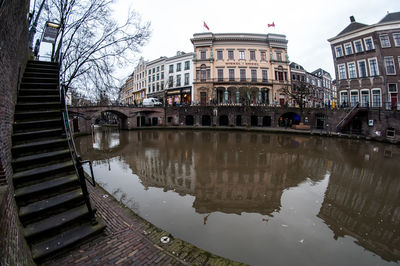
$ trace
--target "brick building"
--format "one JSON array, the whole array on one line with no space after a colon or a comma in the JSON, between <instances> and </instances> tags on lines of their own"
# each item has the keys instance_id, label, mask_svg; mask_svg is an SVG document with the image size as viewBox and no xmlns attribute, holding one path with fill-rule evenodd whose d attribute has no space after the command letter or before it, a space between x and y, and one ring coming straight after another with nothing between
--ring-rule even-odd
<instances>
[{"instance_id":1,"label":"brick building","mask_svg":"<svg viewBox=\"0 0 400 266\"><path fill-rule=\"evenodd\" d=\"M287 41L285 35L275 34L224 33L196 33L191 40L194 46L194 57L193 62L194 72L193 91L194 89L193 100L195 104L206 105L211 103L222 104L240 104L244 103L257 104L275 105L279 104L284 105L288 99L280 90L283 87L290 88L290 72L287 51Z\"/></svg>"},{"instance_id":2,"label":"brick building","mask_svg":"<svg viewBox=\"0 0 400 266\"><path fill-rule=\"evenodd\" d=\"M305 107L317 107L331 106L335 100L333 96L332 81L330 74L326 71L320 68L312 72L307 71L300 65L294 62L293 61L290 65L291 80L292 86L292 93L295 93L297 87L306 85L309 90L308 95L305 96L303 103Z\"/></svg>"},{"instance_id":3,"label":"brick building","mask_svg":"<svg viewBox=\"0 0 400 266\"><path fill-rule=\"evenodd\" d=\"M350 17L350 24L336 36L327 40L330 42L335 66L339 104L346 106L354 106L359 102L361 106L368 107L384 107L387 109L400 109L399 102L398 89L400 82L400 71L399 67L400 59L400 12L389 13L381 20L377 23L372 25L368 25L357 22L353 16Z\"/></svg>"}]
</instances>

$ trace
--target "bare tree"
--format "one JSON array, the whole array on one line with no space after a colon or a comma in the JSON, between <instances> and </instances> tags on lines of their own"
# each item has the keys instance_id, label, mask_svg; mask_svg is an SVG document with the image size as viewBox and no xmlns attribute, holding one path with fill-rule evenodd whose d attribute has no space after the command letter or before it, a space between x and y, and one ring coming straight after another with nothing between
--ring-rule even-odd
<instances>
[{"instance_id":1,"label":"bare tree","mask_svg":"<svg viewBox=\"0 0 400 266\"><path fill-rule=\"evenodd\" d=\"M307 102L306 98L310 95L312 90L309 84L303 81L297 81L299 82L294 83L291 89L289 86L281 88L281 91L287 96L291 99L295 101L299 106L301 111L302 111L304 107Z\"/></svg>"},{"instance_id":2,"label":"bare tree","mask_svg":"<svg viewBox=\"0 0 400 266\"><path fill-rule=\"evenodd\" d=\"M85 94L99 97L105 93L113 96L116 95L121 83L114 74L117 67L123 68L134 58L134 54L149 40L151 32L149 22L142 23L140 16L133 11L128 11L127 17L123 23L119 23L113 18L112 7L114 0L48 0L47 13L47 18L62 25L59 36L61 40L52 54L53 57L61 52L62 66L62 81L67 89L78 90Z\"/></svg>"}]
</instances>

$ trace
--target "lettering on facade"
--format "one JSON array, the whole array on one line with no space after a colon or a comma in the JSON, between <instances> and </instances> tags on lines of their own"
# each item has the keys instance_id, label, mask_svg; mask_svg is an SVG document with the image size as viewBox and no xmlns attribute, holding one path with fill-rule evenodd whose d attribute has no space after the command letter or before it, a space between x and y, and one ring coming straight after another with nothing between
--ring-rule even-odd
<instances>
[{"instance_id":1,"label":"lettering on facade","mask_svg":"<svg viewBox=\"0 0 400 266\"><path fill-rule=\"evenodd\" d=\"M257 66L258 68L259 64L258 63L248 62L226 62L226 66Z\"/></svg>"}]
</instances>

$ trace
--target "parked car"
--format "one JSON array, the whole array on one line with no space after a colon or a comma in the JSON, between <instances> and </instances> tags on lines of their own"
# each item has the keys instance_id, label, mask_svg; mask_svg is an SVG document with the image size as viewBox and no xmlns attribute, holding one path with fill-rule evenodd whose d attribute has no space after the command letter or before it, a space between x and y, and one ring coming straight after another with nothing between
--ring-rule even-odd
<instances>
[{"instance_id":1,"label":"parked car","mask_svg":"<svg viewBox=\"0 0 400 266\"><path fill-rule=\"evenodd\" d=\"M147 98L143 100L143 107L147 107L160 106L163 104L155 98Z\"/></svg>"}]
</instances>

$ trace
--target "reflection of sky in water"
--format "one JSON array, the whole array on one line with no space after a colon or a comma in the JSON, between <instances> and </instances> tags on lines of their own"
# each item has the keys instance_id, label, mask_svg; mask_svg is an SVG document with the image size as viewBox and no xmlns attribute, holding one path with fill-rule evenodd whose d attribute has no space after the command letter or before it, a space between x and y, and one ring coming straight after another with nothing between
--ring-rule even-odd
<instances>
[{"instance_id":1,"label":"reflection of sky in water","mask_svg":"<svg viewBox=\"0 0 400 266\"><path fill-rule=\"evenodd\" d=\"M249 139L245 138L247 133L230 134L217 133L205 134L182 133L151 133L121 132L121 149L115 152L117 156L106 152L102 155L89 151L93 155L95 175L98 182L110 193L144 218L175 236L216 254L253 265L384 265L395 264L382 259L396 240L381 234L377 237L365 235L363 229L380 225L369 222L379 216L390 225L378 230L387 230L398 224L399 216L386 216L379 209L400 210L398 198L399 182L391 178L392 172L372 173L368 169L380 168L377 159L384 156L384 149L398 154L398 150L379 144L358 147L351 143L330 139L323 142L318 138L280 136L271 138L252 134ZM370 208L368 212L356 209L361 203ZM315 153L310 152L309 140L315 147ZM378 250L385 243L390 246L384 247L386 251ZM369 215L365 221L357 216ZM386 164L385 169L394 167ZM251 167L245 172L241 171L247 167ZM393 231L394 237L400 233ZM261 175L264 171L271 174ZM97 156L110 159L99 159ZM385 192L386 187L392 189Z\"/></svg>"}]
</instances>

